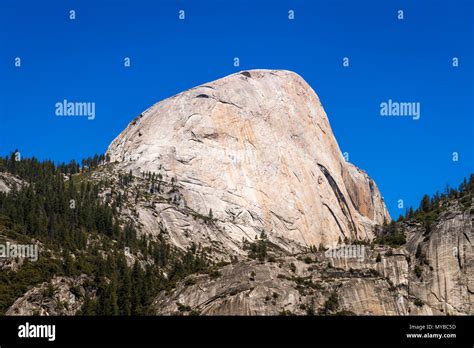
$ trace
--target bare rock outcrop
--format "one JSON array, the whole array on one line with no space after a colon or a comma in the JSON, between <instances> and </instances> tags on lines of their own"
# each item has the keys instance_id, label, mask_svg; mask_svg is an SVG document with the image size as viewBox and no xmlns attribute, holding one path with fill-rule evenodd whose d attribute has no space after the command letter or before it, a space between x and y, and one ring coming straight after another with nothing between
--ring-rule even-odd
<instances>
[{"instance_id":1,"label":"bare rock outcrop","mask_svg":"<svg viewBox=\"0 0 474 348\"><path fill-rule=\"evenodd\" d=\"M301 315L341 314L374 315L405 315L413 302L408 300L404 303L399 299L403 297L387 277L375 270L375 261L368 255L368 261L356 261L360 264L359 269L335 267L331 265L331 261L324 257L324 253L316 253L282 258L269 262L249 261L228 265L208 275L194 275L189 277L172 291L164 291L159 294L152 305L152 309L156 314L165 315L280 315L284 314ZM393 262L393 259L388 259L387 263Z\"/></svg>"},{"instance_id":2,"label":"bare rock outcrop","mask_svg":"<svg viewBox=\"0 0 474 348\"><path fill-rule=\"evenodd\" d=\"M440 215L436 224L428 234L422 225L414 221L398 223L407 238L407 243L397 248L381 245L364 246L360 257L334 257L324 251L275 258L271 261L249 261L230 264L208 274L192 275L171 290L159 292L152 306L153 313L168 315L264 315L297 314L416 315L472 315L474 302L472 287L473 267L472 239L474 206L467 210L454 201Z\"/></svg>"},{"instance_id":3,"label":"bare rock outcrop","mask_svg":"<svg viewBox=\"0 0 474 348\"><path fill-rule=\"evenodd\" d=\"M424 228L417 226L410 226L408 230L409 239L406 248L414 255L411 267L413 271L417 267L416 274L412 276L410 284L410 293L429 305L435 314L442 314L459 315L474 312L474 255L472 247L473 235L474 205L467 209L463 209L458 202L453 201L448 209L442 213L438 221L427 234ZM417 254L418 244L420 248Z\"/></svg>"},{"instance_id":4,"label":"bare rock outcrop","mask_svg":"<svg viewBox=\"0 0 474 348\"><path fill-rule=\"evenodd\" d=\"M34 287L29 290L21 297L16 300L11 307L7 310L6 315L19 315L23 316L40 315L44 315L48 316L55 315L75 315L81 308L84 302L86 296L94 298L96 290L86 284L93 278L84 275L74 278L70 277L55 277L49 282L45 282L38 286Z\"/></svg>"},{"instance_id":5,"label":"bare rock outcrop","mask_svg":"<svg viewBox=\"0 0 474 348\"><path fill-rule=\"evenodd\" d=\"M27 183L15 176L7 172L0 172L0 193L8 193L10 192L12 188L16 187L18 189L27 184Z\"/></svg>"},{"instance_id":6,"label":"bare rock outcrop","mask_svg":"<svg viewBox=\"0 0 474 348\"><path fill-rule=\"evenodd\" d=\"M364 240L373 238L373 226L390 219L381 195L372 179L365 173L345 161L338 146L319 98L310 86L298 75L292 72L276 70L253 70L234 74L186 91L156 104L137 117L108 147L107 156L119 169L139 176L144 172L155 172L165 178L172 178L178 188L180 209L165 209L163 205L155 215L148 209L136 207L144 231L158 233L158 226L165 226L174 244L183 248L193 243L207 244L218 241L224 249L239 254L241 240L252 240L263 231L273 243L290 252L301 250L309 246L332 245L341 240ZM208 216L211 212L219 231L204 231L183 213L183 207L200 216ZM226 237L209 236L219 232Z\"/></svg>"}]
</instances>

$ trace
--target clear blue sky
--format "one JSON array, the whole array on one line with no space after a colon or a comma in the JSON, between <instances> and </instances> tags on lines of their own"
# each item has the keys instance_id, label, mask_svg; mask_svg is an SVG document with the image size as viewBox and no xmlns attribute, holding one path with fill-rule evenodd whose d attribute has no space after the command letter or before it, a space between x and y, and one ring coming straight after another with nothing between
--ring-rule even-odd
<instances>
[{"instance_id":1,"label":"clear blue sky","mask_svg":"<svg viewBox=\"0 0 474 348\"><path fill-rule=\"evenodd\" d=\"M219 78L239 70L256 68L287 69L299 73L313 87L320 97L342 151L349 152L351 162L368 172L376 181L394 218L398 216L397 199L403 199L406 205L417 205L423 194L443 190L446 184L456 185L473 171L474 96L473 81L473 1L340 1L336 0L314 1L194 1L175 0L163 1L89 1L39 1L1 0L0 5L0 154L4 155L16 148L25 156L66 161L104 152L109 143L137 115L155 102L202 83ZM379 115L379 104L388 100L421 102L421 118L417 121L407 118L384 118ZM82 118L61 118L55 116L55 103L63 100L96 102L96 118L92 121ZM123 58L129 56L133 65L127 69L123 67ZM342 57L350 57L350 68L342 67ZM459 67L455 69L451 64L453 56L459 57ZM404 9L404 21L397 20L398 9ZM76 19L72 21L68 18L70 9L76 10ZM240 57L240 69L233 66L233 57ZM14 66L15 56L22 59L21 69ZM178 19L179 9L185 9L185 21ZM288 21L289 9L295 10L295 20ZM453 162L451 154L459 152L459 162Z\"/></svg>"}]
</instances>

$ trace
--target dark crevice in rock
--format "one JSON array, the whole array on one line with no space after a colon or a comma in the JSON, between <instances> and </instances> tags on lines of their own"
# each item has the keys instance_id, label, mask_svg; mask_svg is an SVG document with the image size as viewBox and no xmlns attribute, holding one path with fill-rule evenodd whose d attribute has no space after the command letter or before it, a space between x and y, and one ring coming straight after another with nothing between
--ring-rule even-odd
<instances>
[{"instance_id":1,"label":"dark crevice in rock","mask_svg":"<svg viewBox=\"0 0 474 348\"><path fill-rule=\"evenodd\" d=\"M177 159L178 162L186 165L189 165L192 160L196 158L196 156L194 156L188 159Z\"/></svg>"},{"instance_id":2,"label":"dark crevice in rock","mask_svg":"<svg viewBox=\"0 0 474 348\"><path fill-rule=\"evenodd\" d=\"M219 102L223 104L226 104L234 106L240 109L241 109L243 108L231 102L224 101L219 99L215 99Z\"/></svg>"},{"instance_id":3,"label":"dark crevice in rock","mask_svg":"<svg viewBox=\"0 0 474 348\"><path fill-rule=\"evenodd\" d=\"M458 249L456 254L459 268L461 271L463 268L461 257L461 253L459 249L459 242L458 245Z\"/></svg>"},{"instance_id":4,"label":"dark crevice in rock","mask_svg":"<svg viewBox=\"0 0 474 348\"><path fill-rule=\"evenodd\" d=\"M327 169L322 165L318 163L319 168L323 173L328 181L338 201L342 211L346 217L348 221L351 231L357 235L357 230L349 209L347 202L344 196L340 190L337 184Z\"/></svg>"},{"instance_id":5,"label":"dark crevice in rock","mask_svg":"<svg viewBox=\"0 0 474 348\"><path fill-rule=\"evenodd\" d=\"M231 102L225 101L213 96L208 96L208 97L213 99L220 103L225 104L231 105L236 107L240 109L242 109L242 107Z\"/></svg>"},{"instance_id":6,"label":"dark crevice in rock","mask_svg":"<svg viewBox=\"0 0 474 348\"><path fill-rule=\"evenodd\" d=\"M134 119L132 120L131 125L133 126L137 124L140 118L141 119L143 117L143 113L139 115Z\"/></svg>"},{"instance_id":7,"label":"dark crevice in rock","mask_svg":"<svg viewBox=\"0 0 474 348\"><path fill-rule=\"evenodd\" d=\"M346 237L341 225L340 224L336 216L330 207L325 203L322 204L326 207L327 207L327 208L330 212L338 226L340 230L340 231L344 237Z\"/></svg>"},{"instance_id":8,"label":"dark crevice in rock","mask_svg":"<svg viewBox=\"0 0 474 348\"><path fill-rule=\"evenodd\" d=\"M374 198L374 183L370 178L369 181L370 194L372 206L375 207Z\"/></svg>"},{"instance_id":9,"label":"dark crevice in rock","mask_svg":"<svg viewBox=\"0 0 474 348\"><path fill-rule=\"evenodd\" d=\"M201 85L203 86L199 86L199 88L206 88L210 89L215 90L215 88L211 86L207 85Z\"/></svg>"},{"instance_id":10,"label":"dark crevice in rock","mask_svg":"<svg viewBox=\"0 0 474 348\"><path fill-rule=\"evenodd\" d=\"M470 245L472 245L471 241L467 234L465 233L467 232L463 232L463 234L468 242L469 242Z\"/></svg>"},{"instance_id":11,"label":"dark crevice in rock","mask_svg":"<svg viewBox=\"0 0 474 348\"><path fill-rule=\"evenodd\" d=\"M324 134L326 135L326 133L318 123L317 125L323 133Z\"/></svg>"}]
</instances>

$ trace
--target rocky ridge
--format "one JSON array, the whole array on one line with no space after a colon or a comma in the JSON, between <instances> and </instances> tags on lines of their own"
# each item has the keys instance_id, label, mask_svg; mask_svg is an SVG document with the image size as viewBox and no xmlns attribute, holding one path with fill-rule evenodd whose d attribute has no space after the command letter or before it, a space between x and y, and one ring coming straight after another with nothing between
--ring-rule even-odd
<instances>
[{"instance_id":1,"label":"rocky ridge","mask_svg":"<svg viewBox=\"0 0 474 348\"><path fill-rule=\"evenodd\" d=\"M7 311L6 315L24 315L28 316L35 315L45 315L49 316L68 315L75 315L81 308L87 295L91 299L95 298L96 289L88 286L88 281L93 279L85 275L76 277L55 277L49 282L45 282L38 286L31 289L18 299L15 302Z\"/></svg>"},{"instance_id":2,"label":"rocky ridge","mask_svg":"<svg viewBox=\"0 0 474 348\"><path fill-rule=\"evenodd\" d=\"M415 222L400 223L407 237L407 243L399 248L392 248L381 245L364 246L365 252L362 258L333 257L322 251L270 259L263 261L253 260L227 265L215 273L190 276L170 291L164 291L157 296L153 304L154 313L162 315L279 315L334 314L355 315L468 315L473 313L474 300L472 286L474 257L471 244L473 228L474 206L469 210L462 210L458 204L453 204L439 219L429 236L420 224ZM422 252L419 256L416 251L419 244Z\"/></svg>"}]
</instances>

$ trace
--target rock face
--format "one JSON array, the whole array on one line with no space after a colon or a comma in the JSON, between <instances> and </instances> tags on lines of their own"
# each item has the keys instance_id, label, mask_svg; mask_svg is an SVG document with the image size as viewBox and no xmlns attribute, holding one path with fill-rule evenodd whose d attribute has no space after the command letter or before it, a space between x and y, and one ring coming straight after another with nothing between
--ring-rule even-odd
<instances>
[{"instance_id":1,"label":"rock face","mask_svg":"<svg viewBox=\"0 0 474 348\"><path fill-rule=\"evenodd\" d=\"M0 192L6 193L10 192L12 188L16 187L16 189L18 189L27 184L25 182L11 174L7 172L0 172Z\"/></svg>"},{"instance_id":2,"label":"rock face","mask_svg":"<svg viewBox=\"0 0 474 348\"><path fill-rule=\"evenodd\" d=\"M410 238L405 248L415 255L418 244L421 252L418 258L418 264L420 277L413 277L409 291L415 296L431 306L434 314L440 314L447 313L453 315L457 315L474 312L474 254L472 248L473 235L474 205L471 205L470 209L463 210L457 202L452 202L451 206L441 217L429 235L424 234L424 229L419 226L409 226L408 231Z\"/></svg>"},{"instance_id":3,"label":"rock face","mask_svg":"<svg viewBox=\"0 0 474 348\"><path fill-rule=\"evenodd\" d=\"M243 262L226 266L221 269L218 276L206 275L190 276L186 281L181 283L170 294L164 291L159 294L152 305L152 309L158 315L186 315L190 314L211 315L267 315L290 314L295 315L318 314L333 314L338 313L364 315L405 315L410 305L410 300L404 305L400 303L398 290L391 290L392 284L389 279L377 270L391 267L399 260L387 257L385 265L375 262L375 258L368 258L366 262L354 261L359 268L329 266L334 262L325 258L323 253L317 253L277 259L275 262L262 263L258 261ZM331 295L334 299L331 305Z\"/></svg>"},{"instance_id":4,"label":"rock face","mask_svg":"<svg viewBox=\"0 0 474 348\"><path fill-rule=\"evenodd\" d=\"M153 172L174 180L179 189L178 199L181 207L186 207L204 217L211 213L224 237L201 232L177 209L161 210L158 218L145 209L137 208L144 231L156 233L158 224L164 225L176 246L185 247L192 242L206 244L205 238L218 239L225 249L239 251L242 240L252 240L263 231L272 242L287 251L295 251L302 247L336 244L338 240L361 240L373 238L373 224L381 224L390 217L375 183L365 172L346 162L341 153L319 99L309 85L297 74L287 71L254 70L241 72L189 90L158 103L141 114L112 142L107 151L110 161L126 172L130 170L137 176L144 172ZM183 237L183 230L190 231L187 238Z\"/></svg>"},{"instance_id":5,"label":"rock face","mask_svg":"<svg viewBox=\"0 0 474 348\"><path fill-rule=\"evenodd\" d=\"M77 311L81 308L84 303L85 295L93 299L97 290L86 284L93 278L84 275L75 278L67 277L56 277L51 280L29 290L23 296L16 300L14 304L7 310L6 315L19 315L23 316L40 315L44 315L48 316L55 315L75 315Z\"/></svg>"},{"instance_id":6,"label":"rock face","mask_svg":"<svg viewBox=\"0 0 474 348\"><path fill-rule=\"evenodd\" d=\"M428 235L421 223L399 223L407 237L407 243L399 248L378 245L373 248L366 246L361 258L334 257L324 252L318 252L277 258L272 262L249 261L226 265L218 271L209 274L193 275L181 282L172 291L159 293L151 307L156 314L173 315L240 315L315 314L400 315L472 315L474 311L473 281L474 257L471 244L473 231L474 205L466 211L454 202L442 215ZM421 253L416 252L419 244Z\"/></svg>"}]
</instances>

